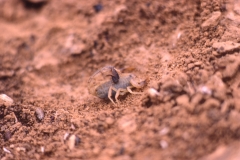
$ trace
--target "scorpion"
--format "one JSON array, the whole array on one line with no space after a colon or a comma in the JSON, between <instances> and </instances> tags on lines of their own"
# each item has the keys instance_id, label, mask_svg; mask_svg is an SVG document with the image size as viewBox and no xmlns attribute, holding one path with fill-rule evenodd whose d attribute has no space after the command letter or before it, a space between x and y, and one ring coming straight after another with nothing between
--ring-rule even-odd
<instances>
[{"instance_id":1,"label":"scorpion","mask_svg":"<svg viewBox=\"0 0 240 160\"><path fill-rule=\"evenodd\" d=\"M107 66L102 68L97 71L89 78L88 83L88 87L89 93L99 98L103 99L107 99L108 98L115 106L116 104L111 97L115 97L116 102L119 104L119 100L118 99L119 95L124 95L129 92L129 93L134 94L142 94L142 92L136 92L132 91L132 88L143 88L146 84L146 80L141 79L131 73L123 73L119 70L115 68L112 66Z\"/></svg>"}]
</instances>

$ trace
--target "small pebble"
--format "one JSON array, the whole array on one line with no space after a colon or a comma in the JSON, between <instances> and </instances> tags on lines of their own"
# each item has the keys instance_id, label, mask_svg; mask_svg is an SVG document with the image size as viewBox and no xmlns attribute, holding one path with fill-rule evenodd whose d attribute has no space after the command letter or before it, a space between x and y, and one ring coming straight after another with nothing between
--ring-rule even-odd
<instances>
[{"instance_id":1,"label":"small pebble","mask_svg":"<svg viewBox=\"0 0 240 160\"><path fill-rule=\"evenodd\" d=\"M166 127L164 128L159 132L161 136L162 134L162 136L168 134L170 130L168 130L170 129Z\"/></svg>"},{"instance_id":2,"label":"small pebble","mask_svg":"<svg viewBox=\"0 0 240 160\"><path fill-rule=\"evenodd\" d=\"M12 144L8 147L13 148L15 148L15 146L16 145Z\"/></svg>"},{"instance_id":3,"label":"small pebble","mask_svg":"<svg viewBox=\"0 0 240 160\"><path fill-rule=\"evenodd\" d=\"M44 112L41 108L37 107L35 111L37 117L39 121L40 119L40 121L43 120L44 116Z\"/></svg>"},{"instance_id":4,"label":"small pebble","mask_svg":"<svg viewBox=\"0 0 240 160\"><path fill-rule=\"evenodd\" d=\"M69 147L69 148L71 151L74 147L75 149L75 145L76 147L81 141L79 137L75 135L71 135L69 138L68 143L67 143Z\"/></svg>"},{"instance_id":5,"label":"small pebble","mask_svg":"<svg viewBox=\"0 0 240 160\"><path fill-rule=\"evenodd\" d=\"M16 147L16 149L19 153L21 151L26 152L26 148L22 147Z\"/></svg>"},{"instance_id":6,"label":"small pebble","mask_svg":"<svg viewBox=\"0 0 240 160\"><path fill-rule=\"evenodd\" d=\"M200 93L210 95L212 95L212 90L210 89L206 86L200 86L202 87L198 87L200 88L198 89Z\"/></svg>"},{"instance_id":7,"label":"small pebble","mask_svg":"<svg viewBox=\"0 0 240 160\"><path fill-rule=\"evenodd\" d=\"M154 97L158 96L159 94L159 93L156 89L152 88L149 88L147 91L149 96L153 98Z\"/></svg>"},{"instance_id":8,"label":"small pebble","mask_svg":"<svg viewBox=\"0 0 240 160\"><path fill-rule=\"evenodd\" d=\"M164 149L166 149L168 147L168 143L164 140L161 140L160 142L160 146Z\"/></svg>"},{"instance_id":9,"label":"small pebble","mask_svg":"<svg viewBox=\"0 0 240 160\"><path fill-rule=\"evenodd\" d=\"M14 102L12 98L11 98L5 94L0 94L0 105L2 103L7 106L11 106L13 103Z\"/></svg>"},{"instance_id":10,"label":"small pebble","mask_svg":"<svg viewBox=\"0 0 240 160\"><path fill-rule=\"evenodd\" d=\"M11 154L11 153L7 148L3 147L3 151L7 153Z\"/></svg>"},{"instance_id":11,"label":"small pebble","mask_svg":"<svg viewBox=\"0 0 240 160\"><path fill-rule=\"evenodd\" d=\"M45 149L42 145L41 147L41 152L44 153L45 151Z\"/></svg>"},{"instance_id":12,"label":"small pebble","mask_svg":"<svg viewBox=\"0 0 240 160\"><path fill-rule=\"evenodd\" d=\"M181 37L182 33L180 31L177 35L177 39L179 39Z\"/></svg>"},{"instance_id":13,"label":"small pebble","mask_svg":"<svg viewBox=\"0 0 240 160\"><path fill-rule=\"evenodd\" d=\"M114 123L114 119L110 117L106 118L105 122L109 125L112 125Z\"/></svg>"},{"instance_id":14,"label":"small pebble","mask_svg":"<svg viewBox=\"0 0 240 160\"><path fill-rule=\"evenodd\" d=\"M65 142L67 140L70 134L68 132L64 134L63 139Z\"/></svg>"},{"instance_id":15,"label":"small pebble","mask_svg":"<svg viewBox=\"0 0 240 160\"><path fill-rule=\"evenodd\" d=\"M74 124L71 124L71 129L73 130L77 129L76 128Z\"/></svg>"},{"instance_id":16,"label":"small pebble","mask_svg":"<svg viewBox=\"0 0 240 160\"><path fill-rule=\"evenodd\" d=\"M98 3L100 4L94 5L94 9L97 13L100 12L103 8L102 4Z\"/></svg>"}]
</instances>

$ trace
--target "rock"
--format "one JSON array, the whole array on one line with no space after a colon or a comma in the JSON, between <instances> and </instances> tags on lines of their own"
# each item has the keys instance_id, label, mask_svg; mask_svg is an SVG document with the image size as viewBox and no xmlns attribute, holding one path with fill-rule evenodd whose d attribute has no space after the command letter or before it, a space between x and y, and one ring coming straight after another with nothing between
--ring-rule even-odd
<instances>
[{"instance_id":1,"label":"rock","mask_svg":"<svg viewBox=\"0 0 240 160\"><path fill-rule=\"evenodd\" d=\"M14 102L12 98L11 98L5 94L0 94L0 105L2 105L2 104L8 107L9 105L10 107L13 103Z\"/></svg>"},{"instance_id":2,"label":"rock","mask_svg":"<svg viewBox=\"0 0 240 160\"><path fill-rule=\"evenodd\" d=\"M70 134L67 132L66 132L63 137L64 142L65 141L69 138Z\"/></svg>"},{"instance_id":3,"label":"rock","mask_svg":"<svg viewBox=\"0 0 240 160\"><path fill-rule=\"evenodd\" d=\"M169 133L170 129L166 127L161 130L159 132L160 135L163 136Z\"/></svg>"},{"instance_id":4,"label":"rock","mask_svg":"<svg viewBox=\"0 0 240 160\"><path fill-rule=\"evenodd\" d=\"M162 149L166 149L168 147L168 143L164 140L161 140L160 143L160 145Z\"/></svg>"},{"instance_id":5,"label":"rock","mask_svg":"<svg viewBox=\"0 0 240 160\"><path fill-rule=\"evenodd\" d=\"M148 93L149 97L154 98L158 96L159 96L159 92L155 89L154 88L150 88L148 89L147 90L147 95Z\"/></svg>"},{"instance_id":6,"label":"rock","mask_svg":"<svg viewBox=\"0 0 240 160\"><path fill-rule=\"evenodd\" d=\"M68 143L67 143L70 150L74 149L76 145L77 146L81 141L81 140L78 136L74 135L71 135L68 140Z\"/></svg>"},{"instance_id":7,"label":"rock","mask_svg":"<svg viewBox=\"0 0 240 160\"><path fill-rule=\"evenodd\" d=\"M210 17L210 18L203 22L201 26L202 26L202 28L208 27L212 26L217 25L219 19L221 15L221 12L217 11L218 12L213 12Z\"/></svg>"},{"instance_id":8,"label":"rock","mask_svg":"<svg viewBox=\"0 0 240 160\"><path fill-rule=\"evenodd\" d=\"M11 151L4 147L3 146L3 151L6 153L11 154Z\"/></svg>"},{"instance_id":9,"label":"rock","mask_svg":"<svg viewBox=\"0 0 240 160\"><path fill-rule=\"evenodd\" d=\"M67 144L70 150L74 149L77 145L81 143L81 139L76 135L72 134L70 134L67 132L66 134L65 132L63 139L65 144L66 143Z\"/></svg>"},{"instance_id":10,"label":"rock","mask_svg":"<svg viewBox=\"0 0 240 160\"><path fill-rule=\"evenodd\" d=\"M39 121L42 121L44 117L44 112L41 108L37 107L35 110L35 112L36 116Z\"/></svg>"},{"instance_id":11,"label":"rock","mask_svg":"<svg viewBox=\"0 0 240 160\"><path fill-rule=\"evenodd\" d=\"M203 94L208 95L212 95L212 89L207 86L199 86L197 89L197 91Z\"/></svg>"},{"instance_id":12,"label":"rock","mask_svg":"<svg viewBox=\"0 0 240 160\"><path fill-rule=\"evenodd\" d=\"M231 41L228 41L224 42L214 42L212 46L215 50L216 48L216 50L219 55L228 53L229 52L233 52L235 50L239 50L240 46L240 43L236 43Z\"/></svg>"},{"instance_id":13,"label":"rock","mask_svg":"<svg viewBox=\"0 0 240 160\"><path fill-rule=\"evenodd\" d=\"M43 154L45 151L45 147L41 146L40 149Z\"/></svg>"}]
</instances>

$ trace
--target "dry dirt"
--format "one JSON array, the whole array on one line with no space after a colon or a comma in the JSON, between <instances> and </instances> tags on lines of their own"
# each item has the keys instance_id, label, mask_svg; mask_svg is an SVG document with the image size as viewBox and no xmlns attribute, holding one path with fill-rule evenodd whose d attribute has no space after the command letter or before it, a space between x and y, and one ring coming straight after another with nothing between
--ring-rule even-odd
<instances>
[{"instance_id":1,"label":"dry dirt","mask_svg":"<svg viewBox=\"0 0 240 160\"><path fill-rule=\"evenodd\" d=\"M0 101L0 156L1 160L16 159L106 159L128 160L132 159L155 160L159 159L172 160L200 159L204 160L221 159L240 159L240 146L238 142L240 137L240 75L239 71L240 61L240 0L205 0L173 0L169 1L163 0L150 1L146 0L117 0L113 1L89 0L0 0L0 94L5 94L13 99L13 104ZM88 93L88 79L95 71L107 65L111 65L121 69L131 68L133 73L148 80L147 86L143 89L143 95L137 95L129 94L120 98L121 103L116 107L109 101L99 99Z\"/></svg>"}]
</instances>

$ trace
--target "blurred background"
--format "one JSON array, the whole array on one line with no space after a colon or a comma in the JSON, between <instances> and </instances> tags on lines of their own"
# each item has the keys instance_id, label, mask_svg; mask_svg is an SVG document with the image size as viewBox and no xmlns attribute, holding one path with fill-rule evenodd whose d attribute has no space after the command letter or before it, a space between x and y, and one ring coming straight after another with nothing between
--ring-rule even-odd
<instances>
[{"instance_id":1,"label":"blurred background","mask_svg":"<svg viewBox=\"0 0 240 160\"><path fill-rule=\"evenodd\" d=\"M191 1L187 0L172 1L158 0L117 0L113 1L89 0L0 0L0 134L0 159L117 159L121 160L140 159L148 160L167 159L224 159L239 159L239 146L240 128L239 119L240 115L239 98L239 60L240 34L239 28L240 20L240 4L238 0L225 1L221 0L206 1L202 0ZM144 95L133 95L129 94L120 98L120 105L116 106L109 102L93 96L88 93L88 79L97 70L107 65L111 65L122 70L130 68L133 73L140 77L148 79L148 85L142 90Z\"/></svg>"}]
</instances>

